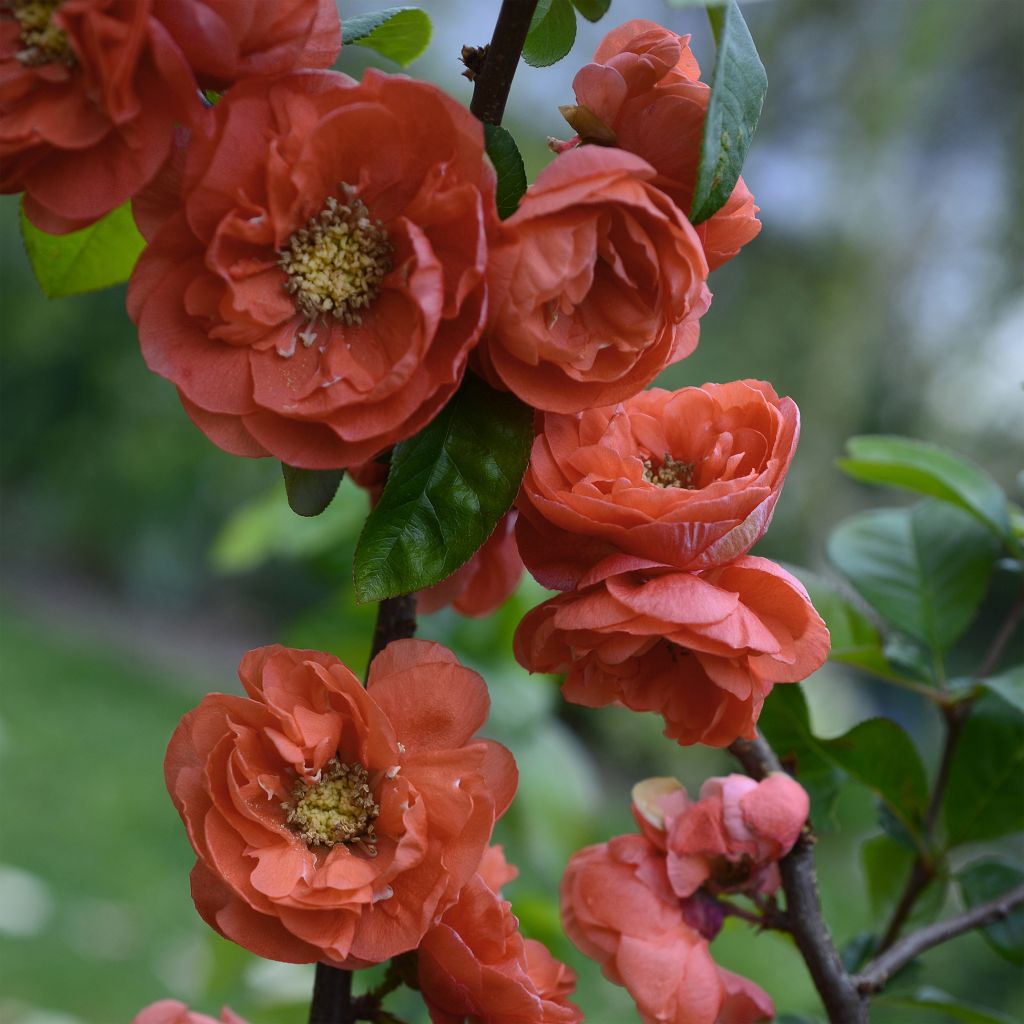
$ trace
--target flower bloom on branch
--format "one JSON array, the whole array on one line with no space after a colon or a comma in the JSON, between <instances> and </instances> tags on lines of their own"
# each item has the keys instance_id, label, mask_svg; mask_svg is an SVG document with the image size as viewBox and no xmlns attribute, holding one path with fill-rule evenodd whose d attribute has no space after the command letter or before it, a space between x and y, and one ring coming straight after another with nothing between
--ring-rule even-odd
<instances>
[{"instance_id":1,"label":"flower bloom on branch","mask_svg":"<svg viewBox=\"0 0 1024 1024\"><path fill-rule=\"evenodd\" d=\"M196 127L204 114L198 91L200 85L224 86L244 76L288 70L304 65L330 66L342 43L334 0L269 0L253 5L219 0L10 0L0 17L0 192L25 191L26 216L45 231L60 233L85 226L122 204L150 181L169 155L176 123Z\"/></svg>"},{"instance_id":2,"label":"flower bloom on branch","mask_svg":"<svg viewBox=\"0 0 1024 1024\"><path fill-rule=\"evenodd\" d=\"M461 891L458 900L426 934L418 950L418 983L434 1024L460 1024L468 1018L481 1024L578 1024L584 1017L567 998L575 988L575 973L553 958L542 943L522 938L508 902L503 901L480 874Z\"/></svg>"},{"instance_id":3,"label":"flower bloom on branch","mask_svg":"<svg viewBox=\"0 0 1024 1024\"><path fill-rule=\"evenodd\" d=\"M226 1007L222 1009L219 1019L215 1019L204 1014L190 1011L186 1004L172 999L157 1001L140 1011L133 1019L132 1024L248 1024L243 1019Z\"/></svg>"},{"instance_id":4,"label":"flower bloom on branch","mask_svg":"<svg viewBox=\"0 0 1024 1024\"><path fill-rule=\"evenodd\" d=\"M682 211L689 213L692 202L710 93L709 87L699 80L700 69L689 47L689 36L680 36L652 22L637 18L613 30L600 43L590 64L584 66L573 79L577 104L561 108L580 142L617 147L640 156L658 172L652 182L670 196ZM735 255L761 231L754 199L741 177L724 207L696 228L712 271Z\"/></svg>"},{"instance_id":5,"label":"flower bloom on branch","mask_svg":"<svg viewBox=\"0 0 1024 1024\"><path fill-rule=\"evenodd\" d=\"M566 933L580 951L599 964L608 980L629 990L644 1024L754 1024L775 1015L771 998L755 984L718 967L710 955L709 940L720 926L720 918L707 927L705 917L689 913L691 901L680 901L668 883L664 856L642 835L625 835L575 853L570 861L561 885L561 912Z\"/></svg>"},{"instance_id":6,"label":"flower bloom on branch","mask_svg":"<svg viewBox=\"0 0 1024 1024\"><path fill-rule=\"evenodd\" d=\"M800 582L771 561L746 555L727 565L691 574L626 556L614 556L599 565L580 581L579 589L558 595L535 608L521 621L514 640L516 659L531 672L567 673L561 692L571 702L593 707L621 704L635 711L655 711L664 717L666 735L684 745L699 743L722 747L741 737L754 738L762 704L775 683L800 681L824 664L829 648L828 632Z\"/></svg>"},{"instance_id":7,"label":"flower bloom on branch","mask_svg":"<svg viewBox=\"0 0 1024 1024\"><path fill-rule=\"evenodd\" d=\"M613 403L638 393L666 366L689 355L697 345L700 318L709 306L706 260L693 227L665 195L649 183L654 170L638 157L616 150L586 147L560 155L536 178L516 213L503 223L503 241L493 256L491 275L496 301L480 356L484 373L536 408L566 413Z\"/></svg>"},{"instance_id":8,"label":"flower bloom on branch","mask_svg":"<svg viewBox=\"0 0 1024 1024\"><path fill-rule=\"evenodd\" d=\"M166 783L198 857L191 879L196 908L212 928L260 956L290 962L325 961L354 970L412 949L478 870L495 822L512 798L518 776L510 753L496 742L471 738L486 718L490 702L483 681L442 645L404 639L390 644L371 664L366 690L339 660L323 653L268 647L248 653L238 669L247 697L211 694L185 716L172 737L165 762Z\"/></svg>"},{"instance_id":9,"label":"flower bloom on branch","mask_svg":"<svg viewBox=\"0 0 1024 1024\"><path fill-rule=\"evenodd\" d=\"M748 380L669 391L651 388L619 404L572 415L545 414L517 502L520 512L517 534L520 552L528 569L545 587L570 590L601 559L620 552L685 569L706 569L746 553L767 530L799 437L799 412L793 400L779 397L769 384Z\"/></svg>"},{"instance_id":10,"label":"flower bloom on branch","mask_svg":"<svg viewBox=\"0 0 1024 1024\"><path fill-rule=\"evenodd\" d=\"M699 801L690 801L684 787L673 778L650 779L636 785L633 791L633 813L648 839L666 853L667 876L674 893L681 898L688 897L702 887L713 893L774 893L781 885L776 863L792 849L807 819L810 799L801 785L784 773L773 773L759 783L739 773L707 780L701 787Z\"/></svg>"},{"instance_id":11,"label":"flower bloom on branch","mask_svg":"<svg viewBox=\"0 0 1024 1024\"><path fill-rule=\"evenodd\" d=\"M293 466L312 469L352 466L416 432L432 418L459 385L471 349L483 329L487 303L485 272L489 233L496 224L493 171L484 160L482 126L459 104L431 85L369 71L361 84L337 73L309 71L266 81L254 79L233 87L211 112L210 130L192 139L183 166L180 209L161 220L150 212L148 223L161 223L136 267L129 290L129 306L148 367L176 384L187 413L216 444L235 455L274 456Z\"/></svg>"}]
</instances>

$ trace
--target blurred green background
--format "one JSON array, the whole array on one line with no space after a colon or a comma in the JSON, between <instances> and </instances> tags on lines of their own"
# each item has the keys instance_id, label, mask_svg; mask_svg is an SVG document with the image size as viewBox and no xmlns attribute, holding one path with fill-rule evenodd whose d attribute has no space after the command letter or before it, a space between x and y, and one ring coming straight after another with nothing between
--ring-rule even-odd
<instances>
[{"instance_id":1,"label":"blurred green background","mask_svg":"<svg viewBox=\"0 0 1024 1024\"><path fill-rule=\"evenodd\" d=\"M212 1013L225 1001L256 1024L303 1021L312 969L261 962L208 932L187 897L191 853L161 781L162 751L178 717L207 690L235 688L234 665L248 647L276 641L331 650L361 671L372 631L373 610L355 607L346 581L366 498L349 484L320 520L302 521L287 510L275 462L237 460L214 449L188 422L170 385L145 371L119 290L50 303L39 294L20 249L15 198L2 201L2 400L0 404L2 685L0 692L0 1023L5 1024L119 1024L156 998L174 996ZM1024 8L1010 0L764 1L744 9L769 73L769 98L744 175L762 207L763 234L710 282L716 295L696 354L664 375L668 387L753 376L769 380L802 407L803 440L770 534L757 553L817 567L829 529L859 507L891 499L846 480L832 465L849 434L901 433L943 443L975 458L1010 490L1021 461L1024 314L1021 162ZM527 677L511 659L511 636L519 619L544 593L529 581L499 614L478 622L443 612L422 621L421 635L448 643L489 680L494 703L490 731L514 750L523 776L521 794L498 833L523 875L506 891L527 930L582 972L578 1000L594 1024L635 1021L626 993L608 984L561 938L554 892L571 851L629 829L628 788L647 774L675 774L695 790L707 775L731 770L723 754L671 745L654 717L566 707L550 679ZM693 36L703 65L713 53L701 10L615 0L603 24L582 27L574 53L556 68L519 72L506 120L534 172L546 161L545 136L569 134L555 108L571 99L570 79L604 32L630 17L648 17ZM878 827L869 797L852 789L840 800L838 830L823 835L818 847L826 912L840 944L877 925L864 893L857 848ZM817 730L832 735L879 709L901 720L934 762L937 721L920 702L829 665L805 685ZM730 921L713 948L720 963L765 985L784 1014L821 1012L801 962L786 940ZM1021 1020L1023 979L972 934L927 955L921 979ZM487 40L497 4L426 2L436 33L428 53L409 70L469 100L457 59L460 45ZM936 1014L878 1007L877 1021L935 1021ZM373 55L352 50L338 65L356 75ZM411 1021L425 1019L413 1002L395 1009ZM380 4L343 4L342 17Z\"/></svg>"}]
</instances>

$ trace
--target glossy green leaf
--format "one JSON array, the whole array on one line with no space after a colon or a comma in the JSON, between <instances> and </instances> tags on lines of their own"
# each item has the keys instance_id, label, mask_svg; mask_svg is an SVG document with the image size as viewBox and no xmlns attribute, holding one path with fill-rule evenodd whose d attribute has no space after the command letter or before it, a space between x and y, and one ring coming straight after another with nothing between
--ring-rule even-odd
<instances>
[{"instance_id":1,"label":"glossy green leaf","mask_svg":"<svg viewBox=\"0 0 1024 1024\"><path fill-rule=\"evenodd\" d=\"M526 467L532 440L532 410L508 393L496 392L472 374L467 376L459 390L445 408L419 434L395 447L390 473L380 500L369 516L357 546L354 569L357 598L364 602L419 590L441 581L465 563L489 536L514 499Z\"/></svg>"},{"instance_id":2,"label":"glossy green leaf","mask_svg":"<svg viewBox=\"0 0 1024 1024\"><path fill-rule=\"evenodd\" d=\"M829 557L859 592L889 623L926 644L932 651L944 651L962 634L974 617L987 588L998 549L997 541L971 514L941 501L927 500L910 508L871 510L845 520L833 533L829 542Z\"/></svg>"},{"instance_id":3,"label":"glossy green leaf","mask_svg":"<svg viewBox=\"0 0 1024 1024\"><path fill-rule=\"evenodd\" d=\"M522 55L527 64L536 67L550 66L563 58L570 52L576 37L576 13L570 0L539 0L537 5L523 49Z\"/></svg>"},{"instance_id":4,"label":"glossy green leaf","mask_svg":"<svg viewBox=\"0 0 1024 1024\"><path fill-rule=\"evenodd\" d=\"M706 117L696 183L690 214L691 221L696 225L710 217L724 205L735 187L760 116L767 88L767 79L765 70L738 6L734 1L723 6L707 8L717 47L716 60L709 104Z\"/></svg>"},{"instance_id":5,"label":"glossy green leaf","mask_svg":"<svg viewBox=\"0 0 1024 1024\"><path fill-rule=\"evenodd\" d=\"M1002 538L1009 533L1009 520L1006 496L995 480L973 463L941 447L909 438L890 436L858 436L847 440L848 458L838 460L838 464L848 475L863 482L885 484L941 499L967 510Z\"/></svg>"},{"instance_id":6,"label":"glossy green leaf","mask_svg":"<svg viewBox=\"0 0 1024 1024\"><path fill-rule=\"evenodd\" d=\"M308 517L317 516L325 510L334 498L344 473L343 469L331 470L308 470L295 467L282 463L281 467L289 506L298 515Z\"/></svg>"},{"instance_id":7,"label":"glossy green leaf","mask_svg":"<svg viewBox=\"0 0 1024 1024\"><path fill-rule=\"evenodd\" d=\"M1024 868L1010 861L996 858L990 858L973 862L957 874L957 878L965 904L970 908L993 900L1024 882ZM1008 916L985 927L982 932L983 936L1000 955L1017 966L1024 966L1024 907L1017 906Z\"/></svg>"},{"instance_id":8,"label":"glossy green leaf","mask_svg":"<svg viewBox=\"0 0 1024 1024\"><path fill-rule=\"evenodd\" d=\"M64 235L49 235L36 228L21 210L21 230L28 259L42 291L50 298L66 297L105 288L127 281L145 244L135 225L130 208L130 204L126 203L90 226Z\"/></svg>"},{"instance_id":9,"label":"glossy green leaf","mask_svg":"<svg viewBox=\"0 0 1024 1024\"><path fill-rule=\"evenodd\" d=\"M607 12L610 6L611 0L572 0L573 5L576 9L583 17L592 22L598 22Z\"/></svg>"},{"instance_id":10,"label":"glossy green leaf","mask_svg":"<svg viewBox=\"0 0 1024 1024\"><path fill-rule=\"evenodd\" d=\"M527 188L527 177L522 157L512 135L503 127L484 123L486 151L495 169L497 177L496 203L499 216L504 219L512 215L516 210L521 199Z\"/></svg>"},{"instance_id":11,"label":"glossy green leaf","mask_svg":"<svg viewBox=\"0 0 1024 1024\"><path fill-rule=\"evenodd\" d=\"M950 846L965 842L995 839L1024 829L1024 801L1021 797L1021 781L1024 777L1024 717L998 698L988 696L975 704L957 742L951 764L944 803L948 842Z\"/></svg>"},{"instance_id":12,"label":"glossy green leaf","mask_svg":"<svg viewBox=\"0 0 1024 1024\"><path fill-rule=\"evenodd\" d=\"M983 681L983 685L991 692L996 694L1024 714L1024 665L1018 665L998 675L990 677Z\"/></svg>"},{"instance_id":13,"label":"glossy green leaf","mask_svg":"<svg viewBox=\"0 0 1024 1024\"><path fill-rule=\"evenodd\" d=\"M857 782L874 792L911 834L915 834L924 815L928 799L928 789L925 771L919 754L911 739L901 727L888 718L874 718L860 723L839 738L818 741L825 756Z\"/></svg>"},{"instance_id":14,"label":"glossy green leaf","mask_svg":"<svg viewBox=\"0 0 1024 1024\"><path fill-rule=\"evenodd\" d=\"M938 989L928 986L919 989L912 993L886 994L876 997L873 1001L874 1005L895 1008L924 1010L933 1012L936 1024L942 1021L950 1020L967 1024L1015 1024L1013 1019L1001 1013L967 1004Z\"/></svg>"},{"instance_id":15,"label":"glossy green leaf","mask_svg":"<svg viewBox=\"0 0 1024 1024\"><path fill-rule=\"evenodd\" d=\"M408 65L425 51L431 39L432 27L429 17L423 10L415 7L394 7L371 13L348 17L343 20L343 41L345 45L360 45L371 49L402 66Z\"/></svg>"}]
</instances>

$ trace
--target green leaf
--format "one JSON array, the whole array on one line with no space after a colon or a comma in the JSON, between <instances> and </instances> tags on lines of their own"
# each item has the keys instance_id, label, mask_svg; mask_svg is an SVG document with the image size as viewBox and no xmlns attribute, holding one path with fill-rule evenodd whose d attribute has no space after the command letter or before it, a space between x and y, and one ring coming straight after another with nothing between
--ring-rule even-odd
<instances>
[{"instance_id":1,"label":"green leaf","mask_svg":"<svg viewBox=\"0 0 1024 1024\"><path fill-rule=\"evenodd\" d=\"M972 862L956 876L965 902L969 909L995 899L1024 882L1024 868L1010 861L996 858L988 858ZM1024 966L1024 907L1017 906L1007 917L986 926L981 934L999 954L1016 966Z\"/></svg>"},{"instance_id":2,"label":"green leaf","mask_svg":"<svg viewBox=\"0 0 1024 1024\"><path fill-rule=\"evenodd\" d=\"M343 469L331 470L307 470L281 463L289 507L298 515L308 517L318 516L325 510L334 498L344 473Z\"/></svg>"},{"instance_id":3,"label":"green leaf","mask_svg":"<svg viewBox=\"0 0 1024 1024\"><path fill-rule=\"evenodd\" d=\"M64 235L49 235L34 226L21 209L21 230L28 259L42 291L50 298L66 297L109 287L127 281L145 244L135 225L130 208L130 203L126 203L90 226Z\"/></svg>"},{"instance_id":4,"label":"green leaf","mask_svg":"<svg viewBox=\"0 0 1024 1024\"><path fill-rule=\"evenodd\" d=\"M528 34L521 54L528 65L536 67L550 66L563 58L570 52L576 37L576 16L571 0L539 0L533 16Z\"/></svg>"},{"instance_id":5,"label":"green leaf","mask_svg":"<svg viewBox=\"0 0 1024 1024\"><path fill-rule=\"evenodd\" d=\"M948 1019L966 1024L1015 1024L1012 1018L1000 1013L964 1003L950 995L935 988L929 986L923 987L912 993L886 994L874 998L874 1005L904 1009L915 1009L937 1011L939 1015L935 1020Z\"/></svg>"},{"instance_id":6,"label":"green leaf","mask_svg":"<svg viewBox=\"0 0 1024 1024\"><path fill-rule=\"evenodd\" d=\"M511 395L494 391L477 377L468 374L457 394L425 429L395 448L388 480L379 502L369 516L357 546L354 571L357 598L363 602L420 590L441 581L465 563L487 538L514 499L526 467L532 440L532 410Z\"/></svg>"},{"instance_id":7,"label":"green leaf","mask_svg":"<svg viewBox=\"0 0 1024 1024\"><path fill-rule=\"evenodd\" d=\"M845 521L833 532L829 542L829 554L834 564L847 576L858 591L893 626L924 642L934 653L947 649L969 626L986 591L997 551L995 539L972 515L944 502L928 500L907 509L886 509L864 512Z\"/></svg>"},{"instance_id":8,"label":"green leaf","mask_svg":"<svg viewBox=\"0 0 1024 1024\"><path fill-rule=\"evenodd\" d=\"M709 7L707 11L717 45L716 60L709 104L706 117L696 183L690 214L691 223L698 224L710 217L724 205L735 187L760 116L767 88L766 73L738 6L734 1L722 7Z\"/></svg>"},{"instance_id":9,"label":"green leaf","mask_svg":"<svg viewBox=\"0 0 1024 1024\"><path fill-rule=\"evenodd\" d=\"M594 22L598 22L607 12L610 6L611 0L572 0L573 5L580 14L589 21Z\"/></svg>"},{"instance_id":10,"label":"green leaf","mask_svg":"<svg viewBox=\"0 0 1024 1024\"><path fill-rule=\"evenodd\" d=\"M394 7L371 13L349 17L343 21L343 43L348 46L354 44L369 48L404 67L421 55L429 44L432 32L431 20L424 11L415 7Z\"/></svg>"},{"instance_id":11,"label":"green leaf","mask_svg":"<svg viewBox=\"0 0 1024 1024\"><path fill-rule=\"evenodd\" d=\"M870 907L874 918L880 922L888 918L902 894L916 854L888 835L879 835L869 839L862 844L860 852L862 866L867 884ZM943 865L936 878L926 886L915 904L911 919L915 921L933 919L941 910L946 898L948 879Z\"/></svg>"},{"instance_id":12,"label":"green leaf","mask_svg":"<svg viewBox=\"0 0 1024 1024\"><path fill-rule=\"evenodd\" d=\"M822 753L854 780L868 788L885 803L897 819L912 835L917 832L928 802L928 789L925 771L916 747L903 729L889 718L874 718L860 723L841 737L819 741Z\"/></svg>"},{"instance_id":13,"label":"green leaf","mask_svg":"<svg viewBox=\"0 0 1024 1024\"><path fill-rule=\"evenodd\" d=\"M990 677L982 682L984 687L1015 707L1020 712L1024 713L1024 665L1019 665L995 676Z\"/></svg>"},{"instance_id":14,"label":"green leaf","mask_svg":"<svg viewBox=\"0 0 1024 1024\"><path fill-rule=\"evenodd\" d=\"M527 188L527 177L522 157L512 135L502 127L484 123L484 129L487 154L495 169L497 176L496 203L499 216L504 219L512 215L516 210L521 199Z\"/></svg>"},{"instance_id":15,"label":"green leaf","mask_svg":"<svg viewBox=\"0 0 1024 1024\"><path fill-rule=\"evenodd\" d=\"M840 468L853 478L867 483L886 484L940 499L964 509L974 515L998 536L1005 537L1010 533L1007 498L998 484L986 472L967 460L941 447L912 439L893 436L857 436L846 441L850 458L837 460Z\"/></svg>"},{"instance_id":16,"label":"green leaf","mask_svg":"<svg viewBox=\"0 0 1024 1024\"><path fill-rule=\"evenodd\" d=\"M1021 780L1024 776L1024 716L1009 708L1002 700L986 696L975 704L956 745L951 765L944 803L948 842L950 846L965 842L993 839L1024 829L1024 802L1021 798Z\"/></svg>"}]
</instances>

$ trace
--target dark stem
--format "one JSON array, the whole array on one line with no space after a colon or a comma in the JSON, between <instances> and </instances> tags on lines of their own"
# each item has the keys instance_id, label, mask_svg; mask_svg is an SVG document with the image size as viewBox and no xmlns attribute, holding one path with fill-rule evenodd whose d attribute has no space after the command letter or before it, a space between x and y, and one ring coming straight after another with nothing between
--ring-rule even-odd
<instances>
[{"instance_id":1,"label":"dark stem","mask_svg":"<svg viewBox=\"0 0 1024 1024\"><path fill-rule=\"evenodd\" d=\"M815 839L809 827L805 828L793 849L778 863L786 899L786 915L792 934L804 960L830 1020L834 1024L867 1024L867 1004L841 961L823 917L814 864L813 849ZM736 740L729 749L751 777L759 780L771 773L783 770L777 757L763 736L753 740Z\"/></svg>"},{"instance_id":2,"label":"dark stem","mask_svg":"<svg viewBox=\"0 0 1024 1024\"><path fill-rule=\"evenodd\" d=\"M1006 918L1015 908L1024 904L1024 885L1020 885L999 897L954 917L930 925L912 933L875 958L854 980L859 991L866 995L879 991L891 976L926 950L966 932Z\"/></svg>"},{"instance_id":3,"label":"dark stem","mask_svg":"<svg viewBox=\"0 0 1024 1024\"><path fill-rule=\"evenodd\" d=\"M490 44L483 53L479 69L473 68L474 91L469 110L481 121L494 125L500 125L511 86L538 0L503 0Z\"/></svg>"},{"instance_id":4,"label":"dark stem","mask_svg":"<svg viewBox=\"0 0 1024 1024\"><path fill-rule=\"evenodd\" d=\"M317 963L312 1000L308 1024L353 1024L356 1019L351 997L352 975L350 971L342 970L321 962Z\"/></svg>"},{"instance_id":5,"label":"dark stem","mask_svg":"<svg viewBox=\"0 0 1024 1024\"><path fill-rule=\"evenodd\" d=\"M1011 639L1014 632L1024 616L1024 590L1018 596L999 632L996 636L986 656L975 674L975 680L982 680L991 674L997 667L1004 650Z\"/></svg>"},{"instance_id":6,"label":"dark stem","mask_svg":"<svg viewBox=\"0 0 1024 1024\"><path fill-rule=\"evenodd\" d=\"M370 657L370 661L394 640L411 638L416 632L416 594L388 598L379 603L376 625L372 643Z\"/></svg>"}]
</instances>

